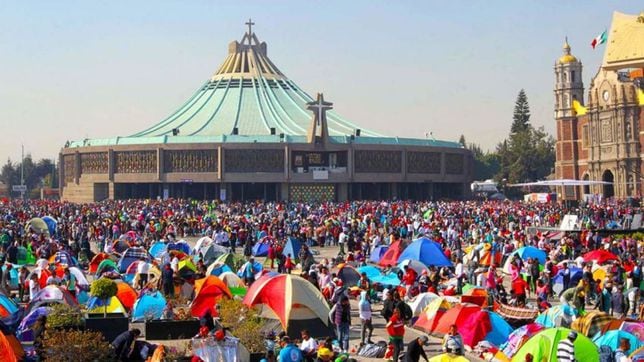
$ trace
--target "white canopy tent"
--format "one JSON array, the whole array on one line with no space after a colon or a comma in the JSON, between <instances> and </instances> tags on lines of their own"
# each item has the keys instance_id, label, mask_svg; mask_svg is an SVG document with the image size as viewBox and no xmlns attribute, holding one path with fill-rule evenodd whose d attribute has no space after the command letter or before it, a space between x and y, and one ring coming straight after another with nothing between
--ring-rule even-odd
<instances>
[{"instance_id":1,"label":"white canopy tent","mask_svg":"<svg viewBox=\"0 0 644 362\"><path fill-rule=\"evenodd\" d=\"M546 186L550 187L555 186L577 186L600 185L605 185L612 184L612 182L600 181L585 180L563 179L557 179L553 180L546 180L533 182L510 184L506 186L513 187L519 187L542 186Z\"/></svg>"}]
</instances>

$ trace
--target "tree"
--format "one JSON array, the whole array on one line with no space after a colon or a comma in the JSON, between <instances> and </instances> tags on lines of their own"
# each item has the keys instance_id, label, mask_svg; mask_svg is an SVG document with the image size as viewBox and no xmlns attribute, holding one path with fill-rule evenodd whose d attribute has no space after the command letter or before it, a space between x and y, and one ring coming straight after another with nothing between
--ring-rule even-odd
<instances>
[{"instance_id":1,"label":"tree","mask_svg":"<svg viewBox=\"0 0 644 362\"><path fill-rule=\"evenodd\" d=\"M94 296L100 300L104 303L104 317L106 317L107 311L107 307L111 298L117 294L118 290L117 284L113 280L106 278L100 278L97 280L93 281L90 287L90 295Z\"/></svg>"},{"instance_id":2,"label":"tree","mask_svg":"<svg viewBox=\"0 0 644 362\"><path fill-rule=\"evenodd\" d=\"M467 145L465 137L462 133L461 135L458 142L464 147L467 147Z\"/></svg>"},{"instance_id":3,"label":"tree","mask_svg":"<svg viewBox=\"0 0 644 362\"><path fill-rule=\"evenodd\" d=\"M19 183L19 175L14 164L8 159L6 164L2 168L0 172L0 179L3 183L9 187L11 187L11 185L15 185Z\"/></svg>"},{"instance_id":4,"label":"tree","mask_svg":"<svg viewBox=\"0 0 644 362\"><path fill-rule=\"evenodd\" d=\"M527 131L530 125L530 113L529 106L526 93L525 93L524 89L521 89L517 97L515 104L513 118L513 122L511 128L511 134L515 134L520 132Z\"/></svg>"}]
</instances>

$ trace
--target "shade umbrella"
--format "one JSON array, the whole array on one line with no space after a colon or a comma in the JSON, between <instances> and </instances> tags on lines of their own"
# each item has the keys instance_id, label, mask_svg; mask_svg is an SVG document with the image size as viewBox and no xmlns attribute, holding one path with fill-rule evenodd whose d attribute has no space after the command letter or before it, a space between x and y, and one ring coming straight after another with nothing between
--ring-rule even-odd
<instances>
[{"instance_id":1,"label":"shade umbrella","mask_svg":"<svg viewBox=\"0 0 644 362\"><path fill-rule=\"evenodd\" d=\"M532 246L526 246L518 249L509 254L505 263L502 271L506 274L511 274L512 272L511 268L513 259L516 254L525 262L528 258L537 259L540 265L544 265L547 256L546 252L542 250Z\"/></svg>"},{"instance_id":2,"label":"shade umbrella","mask_svg":"<svg viewBox=\"0 0 644 362\"><path fill-rule=\"evenodd\" d=\"M549 328L538 333L529 339L517 352L512 359L518 361L524 361L527 354L531 353L535 361L546 362L557 362L557 347L559 342L563 339L567 337L571 330L567 328L560 327L556 328ZM594 343L587 337L579 333L574 343L575 357L577 361L599 361L599 355L598 350Z\"/></svg>"},{"instance_id":3,"label":"shade umbrella","mask_svg":"<svg viewBox=\"0 0 644 362\"><path fill-rule=\"evenodd\" d=\"M624 354L628 355L632 353L638 349L644 346L644 344L641 339L634 335L628 332L620 330L611 330L602 335L593 338L593 342L598 346L609 346L614 352L620 345L620 340L624 338L630 341L630 349Z\"/></svg>"},{"instance_id":4,"label":"shade umbrella","mask_svg":"<svg viewBox=\"0 0 644 362\"><path fill-rule=\"evenodd\" d=\"M610 252L603 249L597 249L599 250L594 250L587 253L583 255L584 261L589 262L594 261L599 264L603 264L607 261L616 260L620 259L614 254Z\"/></svg>"},{"instance_id":5,"label":"shade umbrella","mask_svg":"<svg viewBox=\"0 0 644 362\"><path fill-rule=\"evenodd\" d=\"M545 329L541 324L537 323L530 323L519 328L513 331L508 337L506 342L500 345L500 347L506 356L512 358L517 351L522 347L525 342L534 335L541 331Z\"/></svg>"}]
</instances>

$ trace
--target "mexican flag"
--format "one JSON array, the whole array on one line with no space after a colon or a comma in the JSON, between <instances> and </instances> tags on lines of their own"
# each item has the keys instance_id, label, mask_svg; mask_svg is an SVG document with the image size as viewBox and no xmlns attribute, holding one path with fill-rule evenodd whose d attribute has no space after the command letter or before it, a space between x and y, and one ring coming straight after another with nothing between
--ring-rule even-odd
<instances>
[{"instance_id":1,"label":"mexican flag","mask_svg":"<svg viewBox=\"0 0 644 362\"><path fill-rule=\"evenodd\" d=\"M592 40L591 45L593 49L595 49L597 45L604 44L607 40L607 32L606 30Z\"/></svg>"}]
</instances>

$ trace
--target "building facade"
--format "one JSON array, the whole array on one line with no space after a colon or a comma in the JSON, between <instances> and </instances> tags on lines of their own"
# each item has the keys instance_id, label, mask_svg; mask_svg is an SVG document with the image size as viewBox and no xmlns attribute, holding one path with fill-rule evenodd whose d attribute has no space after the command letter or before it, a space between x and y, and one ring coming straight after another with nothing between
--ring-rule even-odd
<instances>
[{"instance_id":1,"label":"building facade","mask_svg":"<svg viewBox=\"0 0 644 362\"><path fill-rule=\"evenodd\" d=\"M214 75L203 84L191 98L174 113L162 121L128 137L89 139L67 143L60 153L62 199L77 202L89 202L107 199L187 197L202 199L242 200L253 199L303 201L337 201L359 199L429 199L466 197L472 177L473 161L471 152L456 142L390 137L359 127L332 111L332 103L325 101L322 93L312 98L283 74L268 57L266 43L260 42L251 27L253 23L249 21L249 28L240 42L235 41L229 44L229 54Z\"/></svg>"},{"instance_id":2,"label":"building facade","mask_svg":"<svg viewBox=\"0 0 644 362\"><path fill-rule=\"evenodd\" d=\"M578 200L599 195L605 198L615 197L619 198L640 197L642 193L644 130L644 97L642 91L644 87L644 61L633 59L644 53L644 17L628 16L615 13L603 65L593 77L585 100L582 76L582 62L573 55L567 39L563 47L563 54L555 63L554 115L557 125L556 160L555 169L556 178L607 182L603 184L578 187L562 187L557 191L563 200ZM623 47L634 47L625 57L613 62L611 54L615 52L615 44L621 44L624 27L642 29L629 34L631 40L623 43Z\"/></svg>"}]
</instances>

